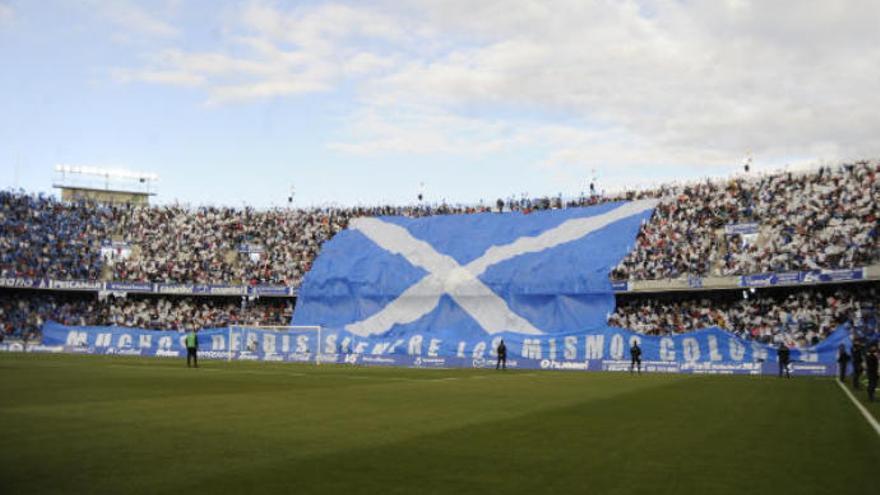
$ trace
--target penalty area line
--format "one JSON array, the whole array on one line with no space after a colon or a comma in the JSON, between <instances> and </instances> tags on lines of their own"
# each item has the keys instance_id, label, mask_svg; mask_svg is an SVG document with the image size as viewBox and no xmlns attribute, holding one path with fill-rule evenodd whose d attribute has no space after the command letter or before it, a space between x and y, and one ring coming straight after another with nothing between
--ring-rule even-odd
<instances>
[{"instance_id":1,"label":"penalty area line","mask_svg":"<svg viewBox=\"0 0 880 495\"><path fill-rule=\"evenodd\" d=\"M856 406L861 413L878 436L880 436L880 424L866 408L858 400L846 386L835 378L834 380Z\"/></svg>"}]
</instances>

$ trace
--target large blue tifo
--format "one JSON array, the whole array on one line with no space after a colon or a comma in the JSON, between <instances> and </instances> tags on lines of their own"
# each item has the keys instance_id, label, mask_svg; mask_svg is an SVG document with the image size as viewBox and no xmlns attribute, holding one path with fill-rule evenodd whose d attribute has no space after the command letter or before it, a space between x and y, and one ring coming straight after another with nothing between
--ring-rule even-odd
<instances>
[{"instance_id":1,"label":"large blue tifo","mask_svg":"<svg viewBox=\"0 0 880 495\"><path fill-rule=\"evenodd\" d=\"M530 213L457 215L413 219L402 217L359 218L327 244L303 282L292 325L319 325L340 350L356 354L421 356L449 364L456 360L492 359L498 342L503 338L512 357L556 367L578 367L593 361L593 369L605 369L628 357L628 349L633 339L641 341L645 360L668 365L677 372L699 363L706 369L751 371L776 358L774 349L744 341L718 328L676 337L647 337L607 326L607 317L614 309L614 296L607 274L630 251L641 224L651 217L656 200L604 204L592 207ZM847 336L844 330L818 348L792 353L798 366L811 372L833 373L834 346Z\"/></svg>"},{"instance_id":2,"label":"large blue tifo","mask_svg":"<svg viewBox=\"0 0 880 495\"><path fill-rule=\"evenodd\" d=\"M614 294L607 274L629 250L642 222L650 218L655 201L639 201L534 213L454 215L414 219L403 217L360 218L326 244L301 286L292 324L297 325L318 325L354 338L406 338L417 335L441 341L439 355L456 355L459 342L478 342L498 335L516 345L528 337L540 337L605 328L607 315L614 310Z\"/></svg>"},{"instance_id":3,"label":"large blue tifo","mask_svg":"<svg viewBox=\"0 0 880 495\"><path fill-rule=\"evenodd\" d=\"M495 350L502 338L508 347L508 367L527 368L606 370L627 369L631 342L639 341L647 372L776 373L776 351L768 346L749 341L718 328L665 337L641 335L631 331L607 326L607 316L614 310L615 298L607 274L630 251L642 222L650 218L656 202L648 200L533 213L454 215L415 219L400 217L360 218L326 244L300 289L292 326L320 326L320 333L303 329L276 333L257 329L212 329L200 332L202 357L283 361L313 361L377 365L494 367ZM184 355L179 333L119 328L73 328L50 323L43 330L46 349L78 352L176 356ZM849 343L848 330L842 327L816 347L792 351L794 373L834 374L836 346Z\"/></svg>"}]
</instances>

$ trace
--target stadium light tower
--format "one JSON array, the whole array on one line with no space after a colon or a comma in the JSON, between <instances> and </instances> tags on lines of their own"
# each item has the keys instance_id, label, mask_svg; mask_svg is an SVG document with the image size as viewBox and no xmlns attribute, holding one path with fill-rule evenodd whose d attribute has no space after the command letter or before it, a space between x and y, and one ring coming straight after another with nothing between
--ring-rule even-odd
<instances>
[{"instance_id":1,"label":"stadium light tower","mask_svg":"<svg viewBox=\"0 0 880 495\"><path fill-rule=\"evenodd\" d=\"M120 203L145 204L149 203L149 197L155 195L155 184L159 178L158 174L147 172L140 172L117 168L110 168L82 165L59 164L54 167L55 175L53 187L61 190L63 200L93 199L101 202Z\"/></svg>"}]
</instances>

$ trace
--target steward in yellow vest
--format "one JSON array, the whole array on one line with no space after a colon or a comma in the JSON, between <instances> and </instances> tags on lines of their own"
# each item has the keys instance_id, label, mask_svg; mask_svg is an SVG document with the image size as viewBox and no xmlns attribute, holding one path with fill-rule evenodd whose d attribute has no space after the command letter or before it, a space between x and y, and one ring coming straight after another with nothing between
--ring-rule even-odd
<instances>
[{"instance_id":1,"label":"steward in yellow vest","mask_svg":"<svg viewBox=\"0 0 880 495\"><path fill-rule=\"evenodd\" d=\"M186 335L185 339L187 351L187 367L191 367L191 359L194 367L198 368L197 358L198 342L198 338L195 330L190 330Z\"/></svg>"}]
</instances>

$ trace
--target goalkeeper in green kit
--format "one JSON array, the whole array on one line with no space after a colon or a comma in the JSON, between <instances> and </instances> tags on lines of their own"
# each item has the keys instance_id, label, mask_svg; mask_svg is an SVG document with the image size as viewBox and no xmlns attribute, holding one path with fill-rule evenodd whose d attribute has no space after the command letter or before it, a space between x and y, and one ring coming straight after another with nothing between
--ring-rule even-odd
<instances>
[{"instance_id":1,"label":"goalkeeper in green kit","mask_svg":"<svg viewBox=\"0 0 880 495\"><path fill-rule=\"evenodd\" d=\"M185 339L187 354L187 368L191 367L191 360L195 368L198 368L197 356L198 344L198 338L195 329L189 331L186 335Z\"/></svg>"}]
</instances>

